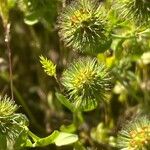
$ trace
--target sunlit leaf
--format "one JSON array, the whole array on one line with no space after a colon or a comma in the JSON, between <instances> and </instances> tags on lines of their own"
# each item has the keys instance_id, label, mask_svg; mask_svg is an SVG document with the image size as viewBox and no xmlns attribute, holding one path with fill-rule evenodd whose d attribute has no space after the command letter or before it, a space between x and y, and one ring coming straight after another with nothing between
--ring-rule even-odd
<instances>
[{"instance_id":1,"label":"sunlit leaf","mask_svg":"<svg viewBox=\"0 0 150 150\"><path fill-rule=\"evenodd\" d=\"M58 146L61 146L71 144L77 141L78 140L78 136L74 134L60 132L58 136L55 140L55 144Z\"/></svg>"}]
</instances>

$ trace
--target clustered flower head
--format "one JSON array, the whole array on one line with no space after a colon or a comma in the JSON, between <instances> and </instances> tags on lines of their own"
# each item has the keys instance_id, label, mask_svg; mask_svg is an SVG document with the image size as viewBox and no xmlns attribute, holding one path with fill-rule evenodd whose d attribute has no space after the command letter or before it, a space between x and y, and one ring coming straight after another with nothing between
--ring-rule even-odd
<instances>
[{"instance_id":1,"label":"clustered flower head","mask_svg":"<svg viewBox=\"0 0 150 150\"><path fill-rule=\"evenodd\" d=\"M108 36L108 32L106 30L106 24L107 12L100 2L99 4L97 1L93 0L76 0L76 1L66 7L65 8L64 10L60 15L58 22L59 30L59 34L62 41L64 41L64 42L66 46L71 47L75 50L78 50L84 52L92 52L92 53L103 50L109 45L108 42L110 42L110 38L106 37Z\"/></svg>"},{"instance_id":2,"label":"clustered flower head","mask_svg":"<svg viewBox=\"0 0 150 150\"><path fill-rule=\"evenodd\" d=\"M10 98L5 95L4 97L0 96L0 117L4 117L12 115L17 109L18 108L14 101L10 99Z\"/></svg>"},{"instance_id":3,"label":"clustered flower head","mask_svg":"<svg viewBox=\"0 0 150 150\"><path fill-rule=\"evenodd\" d=\"M150 25L150 1L148 0L116 0L116 2L115 7L116 5L119 11L119 13L121 17L133 20L138 25Z\"/></svg>"},{"instance_id":4,"label":"clustered flower head","mask_svg":"<svg viewBox=\"0 0 150 150\"><path fill-rule=\"evenodd\" d=\"M85 111L93 109L96 107L99 101L104 101L106 98L106 96L111 89L112 83L112 76L110 75L110 71L106 67L105 65L97 62L96 59L86 58L82 59L78 59L80 60L74 62L67 70L63 72L62 79L62 83L66 89L70 100L71 101L73 102L76 108L79 108Z\"/></svg>"},{"instance_id":5,"label":"clustered flower head","mask_svg":"<svg viewBox=\"0 0 150 150\"><path fill-rule=\"evenodd\" d=\"M120 149L121 150L146 150L150 149L150 119L144 116L145 117L141 117L137 118L133 121L128 124L127 125L122 131L120 131L118 138L118 146Z\"/></svg>"},{"instance_id":6,"label":"clustered flower head","mask_svg":"<svg viewBox=\"0 0 150 150\"><path fill-rule=\"evenodd\" d=\"M25 124L27 125L28 123L27 119L24 115L15 113L15 111L16 111L18 107L13 100L9 98L9 97L5 95L6 96L0 96L0 137L2 137L7 140L12 141L16 139L19 135L21 131L22 131Z\"/></svg>"}]
</instances>

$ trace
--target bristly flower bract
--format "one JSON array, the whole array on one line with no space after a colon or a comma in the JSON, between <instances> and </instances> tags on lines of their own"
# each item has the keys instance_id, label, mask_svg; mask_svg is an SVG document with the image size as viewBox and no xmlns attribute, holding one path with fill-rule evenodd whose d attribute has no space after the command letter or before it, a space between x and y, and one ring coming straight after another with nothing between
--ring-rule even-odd
<instances>
[{"instance_id":1,"label":"bristly flower bract","mask_svg":"<svg viewBox=\"0 0 150 150\"><path fill-rule=\"evenodd\" d=\"M124 129L120 131L118 138L118 146L120 149L121 150L149 150L150 148L150 119L144 116L145 117L139 117L134 120L128 124L126 125Z\"/></svg>"},{"instance_id":2,"label":"bristly flower bract","mask_svg":"<svg viewBox=\"0 0 150 150\"><path fill-rule=\"evenodd\" d=\"M65 46L73 48L75 50L88 53L96 53L101 52L108 48L110 45L111 41L109 35L108 37L109 32L106 31L107 27L105 26L107 26L106 21L107 23L107 12L103 5L94 0L78 0L69 5L65 7L63 12L61 13L58 21L59 33L61 40L64 41Z\"/></svg>"},{"instance_id":3,"label":"bristly flower bract","mask_svg":"<svg viewBox=\"0 0 150 150\"><path fill-rule=\"evenodd\" d=\"M105 65L97 62L96 59L86 58L82 59L78 59L80 60L73 62L71 66L66 70L63 72L62 79L62 83L66 89L69 99L75 106L78 110L78 108L82 110L83 111L88 111L93 109L97 107L98 102L105 101L108 93L111 89L112 85L112 76L110 75L110 71L106 67Z\"/></svg>"},{"instance_id":4,"label":"bristly flower bract","mask_svg":"<svg viewBox=\"0 0 150 150\"><path fill-rule=\"evenodd\" d=\"M113 6L119 10L119 13L120 17L130 20L134 21L136 24L136 25L140 26L142 25L146 25L150 26L150 1L148 0L116 0L115 3L117 3Z\"/></svg>"}]
</instances>

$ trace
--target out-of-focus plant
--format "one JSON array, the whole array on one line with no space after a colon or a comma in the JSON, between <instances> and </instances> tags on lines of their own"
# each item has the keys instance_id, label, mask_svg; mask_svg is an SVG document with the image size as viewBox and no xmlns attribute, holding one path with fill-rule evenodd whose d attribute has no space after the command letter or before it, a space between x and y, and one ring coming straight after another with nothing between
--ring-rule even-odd
<instances>
[{"instance_id":1,"label":"out-of-focus plant","mask_svg":"<svg viewBox=\"0 0 150 150\"><path fill-rule=\"evenodd\" d=\"M57 13L57 9L58 1L56 0L50 0L52 1L46 0L18 0L17 3L19 8L23 11L24 15L24 19L25 23L29 25L33 25L39 22L42 22L47 28L51 28L53 25L53 23L56 17Z\"/></svg>"},{"instance_id":2,"label":"out-of-focus plant","mask_svg":"<svg viewBox=\"0 0 150 150\"><path fill-rule=\"evenodd\" d=\"M23 12L23 16L25 27L29 29L35 40L35 45L41 44L38 32L43 32L46 37L42 37L47 50L47 41L53 41L49 46L51 59L41 56L40 59L44 72L50 77L50 81L54 83L48 98L49 109L43 109L50 119L49 114L55 115L50 111L57 110L61 117L69 116L69 123L61 123L60 131L55 130L51 135L45 138L39 138L30 131L28 126L29 122L25 116L16 112L17 107L13 100L6 97L1 98L0 108L0 137L3 144L1 149L8 149L8 145L12 145L15 149L20 149L24 147L44 147L50 144L55 144L58 146L74 143L73 147L75 150L96 149L144 150L149 149L150 142L149 123L150 93L150 7L150 2L147 0L109 0L105 1L87 0L41 0L20 0L16 1L10 0L0 0L0 13L3 22L5 35L5 42L7 45L7 50L11 53L10 44L10 27L11 23L10 12L14 9ZM127 119L132 119L138 112L146 117L139 117L130 122L118 132L119 128L125 125L122 122ZM13 98L14 85L12 83L12 68L10 56L9 58L11 89ZM39 75L39 81L45 85L49 84L42 81ZM38 89L38 95L45 95ZM34 47L35 52L38 50ZM38 30L42 26L42 30Z\"/></svg>"},{"instance_id":3,"label":"out-of-focus plant","mask_svg":"<svg viewBox=\"0 0 150 150\"><path fill-rule=\"evenodd\" d=\"M122 150L126 149L133 150L139 150L143 149L148 150L150 147L150 122L149 118L145 117L139 117L128 123L125 127L125 128L120 131L118 137L118 147Z\"/></svg>"},{"instance_id":4,"label":"out-of-focus plant","mask_svg":"<svg viewBox=\"0 0 150 150\"><path fill-rule=\"evenodd\" d=\"M119 11L120 14L119 15L125 19L130 20L130 19L136 22L137 25L145 25L150 24L150 4L149 0L116 0L115 3L116 3L115 6Z\"/></svg>"}]
</instances>

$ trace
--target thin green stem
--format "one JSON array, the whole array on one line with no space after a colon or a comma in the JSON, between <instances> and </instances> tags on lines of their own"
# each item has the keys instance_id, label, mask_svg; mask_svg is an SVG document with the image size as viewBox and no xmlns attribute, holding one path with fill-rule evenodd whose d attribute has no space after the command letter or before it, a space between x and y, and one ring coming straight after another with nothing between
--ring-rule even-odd
<instances>
[{"instance_id":1,"label":"thin green stem","mask_svg":"<svg viewBox=\"0 0 150 150\"><path fill-rule=\"evenodd\" d=\"M37 142L40 138L28 129L28 135L35 141L33 142Z\"/></svg>"},{"instance_id":2,"label":"thin green stem","mask_svg":"<svg viewBox=\"0 0 150 150\"><path fill-rule=\"evenodd\" d=\"M82 112L80 111L77 111L73 112L73 124L78 128L83 121L83 119Z\"/></svg>"},{"instance_id":3,"label":"thin green stem","mask_svg":"<svg viewBox=\"0 0 150 150\"><path fill-rule=\"evenodd\" d=\"M121 39L132 39L137 37L134 35L125 36L121 35L112 34L110 35L114 38Z\"/></svg>"}]
</instances>

